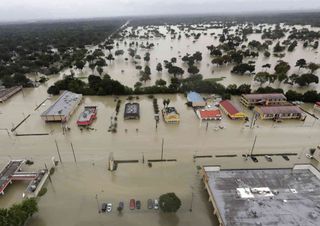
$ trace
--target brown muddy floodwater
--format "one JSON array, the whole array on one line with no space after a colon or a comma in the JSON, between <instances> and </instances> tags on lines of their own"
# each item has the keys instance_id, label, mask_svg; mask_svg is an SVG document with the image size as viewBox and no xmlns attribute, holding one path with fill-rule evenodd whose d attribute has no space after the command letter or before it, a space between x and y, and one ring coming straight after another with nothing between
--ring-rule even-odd
<instances>
[{"instance_id":1,"label":"brown muddy floodwater","mask_svg":"<svg viewBox=\"0 0 320 226\"><path fill-rule=\"evenodd\" d=\"M47 183L48 192L39 200L40 211L30 220L29 225L36 226L74 225L81 226L90 225L171 226L218 225L197 171L197 165L220 165L224 168L261 168L290 167L296 163L309 163L305 155L310 148L320 144L320 123L309 115L305 122L292 120L277 124L270 121L258 120L254 129L247 128L242 121L232 121L225 116L221 122L209 122L207 130L206 123L201 124L192 109L185 106L186 98L182 95L156 95L160 108L163 99L169 98L180 114L182 122L178 125L167 125L161 120L156 130L152 102L147 96L139 96L141 112L140 120L124 121L123 116L124 105L127 97L121 96L122 103L118 119L118 132L113 134L107 131L110 124L110 117L114 115L116 103L113 97L85 97L67 124L71 129L65 136L59 123L45 123L39 116L57 97L52 98L44 103L39 109L33 110L47 97L46 90L60 76L53 76L47 84L34 89L25 89L0 106L0 129L16 126L26 115L31 114L27 121L18 128L17 133L40 133L49 132L49 136L18 137L4 130L0 130L1 153L0 158L0 167L4 166L9 159L26 158L36 161L31 169L43 168L45 163L51 167L51 157L58 159L55 143L55 139L60 149L62 160L52 177L52 181ZM226 76L223 84L251 82L251 78L231 75L226 68L214 68L215 74L211 75L212 65L207 67L205 46L214 40L208 36L202 36L195 44L183 38L179 41L164 39L157 40L162 47L156 47L151 53L151 67L154 71L156 62L176 56L179 48L182 56L186 52L192 53L201 49L205 54L204 60L201 64L201 73L206 77L215 77ZM147 198L157 198L165 192L174 192L182 199L182 207L176 215L166 215L154 210L147 210L146 205ZM105 69L113 77L131 86L138 80L137 72L131 62L125 63L122 56ZM80 131L75 123L85 105L98 105L98 117L92 126L94 130ZM244 160L240 155L249 153L256 135L257 137L254 153L297 153L297 156L290 156L289 162L280 157L274 157L272 162L266 161L264 157L259 157L259 163ZM21 182L9 186L5 196L0 197L0 207L7 207L16 202L21 201L21 195L27 184ZM111 152L116 160L139 160L138 164L120 164L118 170L112 173L107 170L107 162ZM142 162L142 156L146 160L160 158L162 137L164 141L164 158L175 158L178 162L164 163L154 163L152 169ZM112 214L98 214L98 206L103 202L112 202L114 207ZM128 203L131 198L142 200L142 209L133 211L128 210ZM125 202L125 209L121 216L115 210L120 200ZM315 61L316 53L311 50L303 53L306 59ZM161 77L168 78L167 73L159 74L153 71L152 82ZM193 162L193 155L213 155L213 158L199 159ZM222 154L237 154L236 158L216 158ZM77 160L77 165L72 156L71 141L73 145ZM312 105L304 103L303 108L312 112ZM90 71L85 69L78 76L88 75ZM258 58L257 64L263 64L268 61ZM295 55L290 58L292 62L301 57ZM241 107L236 96L232 100ZM243 109L250 117L253 112ZM217 129L220 124L225 129ZM296 51L303 51L299 47ZM123 67L125 72L121 74Z\"/></svg>"}]
</instances>

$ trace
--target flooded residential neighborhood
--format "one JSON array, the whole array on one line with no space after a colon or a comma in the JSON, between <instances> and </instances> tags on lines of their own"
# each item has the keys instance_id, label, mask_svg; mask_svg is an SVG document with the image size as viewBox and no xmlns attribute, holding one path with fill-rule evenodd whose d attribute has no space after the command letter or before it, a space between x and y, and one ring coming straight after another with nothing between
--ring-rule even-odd
<instances>
[{"instance_id":1,"label":"flooded residential neighborhood","mask_svg":"<svg viewBox=\"0 0 320 226\"><path fill-rule=\"evenodd\" d=\"M0 208L2 212L0 225L21 225L44 226L67 225L119 225L178 226L211 225L216 226L257 225L315 225L320 217L320 201L317 189L320 183L320 107L319 62L320 18L311 14L278 14L273 18L261 15L249 17L237 16L143 17L131 17L58 22L38 22L27 24L0 25L0 95Z\"/></svg>"}]
</instances>

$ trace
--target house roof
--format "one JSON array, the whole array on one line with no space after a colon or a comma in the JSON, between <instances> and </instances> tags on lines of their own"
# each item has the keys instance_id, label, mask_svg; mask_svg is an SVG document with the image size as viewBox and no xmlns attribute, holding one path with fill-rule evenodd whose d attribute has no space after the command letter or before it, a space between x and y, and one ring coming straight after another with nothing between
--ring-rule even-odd
<instances>
[{"instance_id":1,"label":"house roof","mask_svg":"<svg viewBox=\"0 0 320 226\"><path fill-rule=\"evenodd\" d=\"M267 93L265 94L243 94L242 96L247 99L249 100L262 99L282 99L286 100L286 98L284 94L280 93Z\"/></svg>"},{"instance_id":2,"label":"house roof","mask_svg":"<svg viewBox=\"0 0 320 226\"><path fill-rule=\"evenodd\" d=\"M240 112L237 107L235 107L231 101L227 100L224 100L220 102L220 105L231 115L232 115L236 114Z\"/></svg>"},{"instance_id":3,"label":"house roof","mask_svg":"<svg viewBox=\"0 0 320 226\"><path fill-rule=\"evenodd\" d=\"M190 92L187 94L187 98L189 102L204 102L204 99L203 98L199 93L195 92Z\"/></svg>"},{"instance_id":4,"label":"house roof","mask_svg":"<svg viewBox=\"0 0 320 226\"><path fill-rule=\"evenodd\" d=\"M266 106L258 107L261 111L262 113L267 114L292 114L290 113L296 114L300 114L304 112L297 106L293 106L295 105L291 106Z\"/></svg>"},{"instance_id":5,"label":"house roof","mask_svg":"<svg viewBox=\"0 0 320 226\"><path fill-rule=\"evenodd\" d=\"M320 106L320 102L318 102L314 103L318 106Z\"/></svg>"},{"instance_id":6,"label":"house roof","mask_svg":"<svg viewBox=\"0 0 320 226\"><path fill-rule=\"evenodd\" d=\"M199 110L199 112L201 119L208 118L212 118L221 117L221 111L218 109L211 109L209 110Z\"/></svg>"}]
</instances>

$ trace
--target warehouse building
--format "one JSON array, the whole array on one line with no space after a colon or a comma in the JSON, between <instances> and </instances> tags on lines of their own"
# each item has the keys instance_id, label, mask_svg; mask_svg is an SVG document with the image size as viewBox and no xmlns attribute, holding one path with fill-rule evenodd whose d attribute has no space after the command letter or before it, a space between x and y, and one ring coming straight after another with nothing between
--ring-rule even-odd
<instances>
[{"instance_id":1,"label":"warehouse building","mask_svg":"<svg viewBox=\"0 0 320 226\"><path fill-rule=\"evenodd\" d=\"M202 178L209 196L209 200L214 209L213 213L217 216L219 222L219 226L262 226L267 225L290 226L294 226L298 225L309 226L319 225L320 219L320 173L317 169L310 165L297 165L293 168L287 169L235 169L221 170L219 166L204 166L202 170Z\"/></svg>"},{"instance_id":2,"label":"warehouse building","mask_svg":"<svg viewBox=\"0 0 320 226\"><path fill-rule=\"evenodd\" d=\"M41 114L41 118L47 122L67 122L72 114L73 114L75 110L80 103L82 99L82 94L78 94L70 92L71 91L64 91L60 97L44 112Z\"/></svg>"}]
</instances>

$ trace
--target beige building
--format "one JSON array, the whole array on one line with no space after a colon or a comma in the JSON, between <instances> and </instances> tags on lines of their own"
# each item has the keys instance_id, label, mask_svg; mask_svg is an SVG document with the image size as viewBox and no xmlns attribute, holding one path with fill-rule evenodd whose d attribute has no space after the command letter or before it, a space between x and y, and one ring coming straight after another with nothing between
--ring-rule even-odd
<instances>
[{"instance_id":1,"label":"beige building","mask_svg":"<svg viewBox=\"0 0 320 226\"><path fill-rule=\"evenodd\" d=\"M270 93L268 94L243 94L241 97L240 101L244 106L248 107L252 107L258 105L282 105L287 103L287 99L284 94L280 93Z\"/></svg>"},{"instance_id":2,"label":"beige building","mask_svg":"<svg viewBox=\"0 0 320 226\"><path fill-rule=\"evenodd\" d=\"M297 106L292 105L290 106L258 106L254 108L255 112L257 112L259 115L261 119L276 119L274 120L281 119L305 119L306 116L302 110Z\"/></svg>"}]
</instances>

